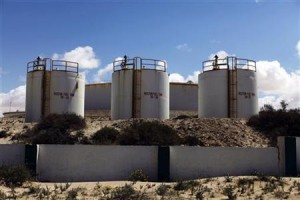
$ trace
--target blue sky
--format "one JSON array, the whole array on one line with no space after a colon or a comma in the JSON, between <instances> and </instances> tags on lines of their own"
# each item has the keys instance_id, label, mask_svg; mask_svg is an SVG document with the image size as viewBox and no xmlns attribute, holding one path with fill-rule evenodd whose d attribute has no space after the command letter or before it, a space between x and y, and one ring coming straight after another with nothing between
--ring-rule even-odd
<instances>
[{"instance_id":1,"label":"blue sky","mask_svg":"<svg viewBox=\"0 0 300 200\"><path fill-rule=\"evenodd\" d=\"M291 77L295 75L294 79L295 83L299 88L300 44L298 53L296 46L300 38L300 1L237 0L221 1L176 1L164 0L144 1L130 0L126 1L90 0L63 1L53 0L0 0L1 17L0 36L0 93L4 95L25 84L26 70L26 63L34 59L39 55L52 58L55 53L62 59L66 53L81 47L90 47L89 56L98 62L92 66L82 66L87 76L87 81L91 83L97 81L109 81L111 75L109 69L101 78L96 79L99 69L103 69L116 58L125 54L130 57L139 56L147 58L163 59L167 61L169 74L177 73L185 78L202 69L201 63L212 54L223 51L230 55L262 61L268 61L267 65L275 61L279 62L278 71L283 70ZM277 100L282 94L273 94L262 86L261 97L273 95ZM267 67L267 73L273 70Z\"/></svg>"}]
</instances>

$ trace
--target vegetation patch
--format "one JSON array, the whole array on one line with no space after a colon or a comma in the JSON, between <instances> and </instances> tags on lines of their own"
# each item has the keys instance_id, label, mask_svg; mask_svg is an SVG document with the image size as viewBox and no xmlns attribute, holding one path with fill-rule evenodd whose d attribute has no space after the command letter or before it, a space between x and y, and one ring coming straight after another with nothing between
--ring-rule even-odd
<instances>
[{"instance_id":1,"label":"vegetation patch","mask_svg":"<svg viewBox=\"0 0 300 200\"><path fill-rule=\"evenodd\" d=\"M8 136L9 135L6 131L2 130L1 132L0 130L0 138L4 138Z\"/></svg>"},{"instance_id":2,"label":"vegetation patch","mask_svg":"<svg viewBox=\"0 0 300 200\"><path fill-rule=\"evenodd\" d=\"M129 176L128 180L130 181L137 182L137 181L146 182L148 181L148 177L144 172L142 169L138 169L138 170L133 171Z\"/></svg>"},{"instance_id":3,"label":"vegetation patch","mask_svg":"<svg viewBox=\"0 0 300 200\"><path fill-rule=\"evenodd\" d=\"M115 144L116 141L119 135L120 134L118 130L112 127L104 127L93 134L90 138L93 144L99 144L104 145Z\"/></svg>"},{"instance_id":4,"label":"vegetation patch","mask_svg":"<svg viewBox=\"0 0 300 200\"><path fill-rule=\"evenodd\" d=\"M189 146L199 146L197 145L201 146L204 146L204 143L201 141L195 136L187 135L189 136L185 136L183 139L182 145L183 144Z\"/></svg>"},{"instance_id":5,"label":"vegetation patch","mask_svg":"<svg viewBox=\"0 0 300 200\"><path fill-rule=\"evenodd\" d=\"M50 114L42 120L36 125L31 129L27 129L27 131L23 134L17 135L11 139L18 140L22 142L33 144L73 144L81 142L85 144L87 139L80 131L87 126L86 125L84 118L75 114Z\"/></svg>"},{"instance_id":6,"label":"vegetation patch","mask_svg":"<svg viewBox=\"0 0 300 200\"><path fill-rule=\"evenodd\" d=\"M277 137L280 136L300 136L300 109L293 109L287 110L288 105L285 101L281 101L281 109L274 109L272 105L264 105L261 109L258 115L253 116L248 120L247 124L262 132L271 139L273 145L276 145Z\"/></svg>"},{"instance_id":7,"label":"vegetation patch","mask_svg":"<svg viewBox=\"0 0 300 200\"><path fill-rule=\"evenodd\" d=\"M0 167L0 183L2 182L7 186L11 187L20 186L25 182L33 179L32 178L30 171L24 166L4 165L1 166Z\"/></svg>"},{"instance_id":8,"label":"vegetation patch","mask_svg":"<svg viewBox=\"0 0 300 200\"><path fill-rule=\"evenodd\" d=\"M158 121L134 121L130 126L123 129L121 134L119 138L119 144L124 145L178 145L181 143L181 139L177 133L174 129Z\"/></svg>"},{"instance_id":9,"label":"vegetation patch","mask_svg":"<svg viewBox=\"0 0 300 200\"><path fill-rule=\"evenodd\" d=\"M111 191L111 198L108 199L137 199L138 193L133 187L132 185L126 184L125 185L121 187L117 187Z\"/></svg>"}]
</instances>

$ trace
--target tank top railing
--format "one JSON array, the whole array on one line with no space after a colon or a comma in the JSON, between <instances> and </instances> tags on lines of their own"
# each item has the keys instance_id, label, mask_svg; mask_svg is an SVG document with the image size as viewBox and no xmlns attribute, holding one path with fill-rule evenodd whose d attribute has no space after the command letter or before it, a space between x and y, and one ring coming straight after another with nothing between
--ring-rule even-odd
<instances>
[{"instance_id":1,"label":"tank top railing","mask_svg":"<svg viewBox=\"0 0 300 200\"><path fill-rule=\"evenodd\" d=\"M38 71L48 70L53 71L61 71L78 73L79 71L79 64L75 62L60 60L53 60L49 58L45 58L41 59L33 61L27 63L27 72Z\"/></svg>"},{"instance_id":2,"label":"tank top railing","mask_svg":"<svg viewBox=\"0 0 300 200\"><path fill-rule=\"evenodd\" d=\"M202 68L203 72L214 70L227 69L227 70L238 69L242 69L247 70L256 71L256 62L253 60L245 59L234 57L227 57L223 59L217 59L204 61L202 64Z\"/></svg>"},{"instance_id":3,"label":"tank top railing","mask_svg":"<svg viewBox=\"0 0 300 200\"><path fill-rule=\"evenodd\" d=\"M141 69L145 70L149 70L166 71L166 61L153 59L146 59L138 57L134 57L133 59L123 59L117 60L113 62L113 70L116 71L131 69L132 70L141 70Z\"/></svg>"}]
</instances>

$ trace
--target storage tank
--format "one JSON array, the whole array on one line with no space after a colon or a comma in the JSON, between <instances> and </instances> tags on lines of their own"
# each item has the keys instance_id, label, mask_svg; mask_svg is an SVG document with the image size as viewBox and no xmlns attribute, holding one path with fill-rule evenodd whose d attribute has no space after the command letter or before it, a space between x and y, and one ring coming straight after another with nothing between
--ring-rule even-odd
<instances>
[{"instance_id":1,"label":"storage tank","mask_svg":"<svg viewBox=\"0 0 300 200\"><path fill-rule=\"evenodd\" d=\"M111 116L112 120L134 118L150 118L169 119L169 86L168 75L166 71L166 62L161 60L151 59L146 59L138 57L134 57L133 59L128 59L125 55L123 60L118 60L113 63L112 86L111 97Z\"/></svg>"},{"instance_id":2,"label":"storage tank","mask_svg":"<svg viewBox=\"0 0 300 200\"><path fill-rule=\"evenodd\" d=\"M27 72L26 95L25 122L35 122L51 113L61 114L66 113L74 113L83 117L84 117L84 102L85 82L83 78L79 75L78 70L79 68L78 63L61 60L54 60L47 58L42 59L38 57L37 60L29 62L27 65Z\"/></svg>"},{"instance_id":3,"label":"storage tank","mask_svg":"<svg viewBox=\"0 0 300 200\"><path fill-rule=\"evenodd\" d=\"M208 60L203 62L203 69L198 78L198 117L216 117L220 118L224 117L237 118L247 118L258 113L258 105L256 73L256 61L234 57L227 57L223 59L219 59L216 55L214 60Z\"/></svg>"}]
</instances>

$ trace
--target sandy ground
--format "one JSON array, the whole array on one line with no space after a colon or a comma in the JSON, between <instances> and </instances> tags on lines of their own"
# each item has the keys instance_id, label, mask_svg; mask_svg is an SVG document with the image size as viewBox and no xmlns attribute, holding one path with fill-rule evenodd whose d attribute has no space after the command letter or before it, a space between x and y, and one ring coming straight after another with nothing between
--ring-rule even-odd
<instances>
[{"instance_id":1,"label":"sandy ground","mask_svg":"<svg viewBox=\"0 0 300 200\"><path fill-rule=\"evenodd\" d=\"M217 178L201 179L193 181L195 186L180 190L176 189L175 185L178 186L178 182L172 183L142 182L137 182L135 183L127 181L111 182L94 182L58 183L41 183L37 182L25 183L22 187L12 188L0 186L0 200L1 198L1 194L7 198L28 199L69 199L66 197L73 197L73 199L122 199L120 198L112 198L119 187L118 194L126 194L126 192L121 193L120 189L126 185L132 185L135 191L135 197L124 199L196 199L202 197L205 199L229 199L230 195L234 199L294 199L292 200L300 199L300 178L286 178L264 177L219 177Z\"/></svg>"},{"instance_id":2,"label":"sandy ground","mask_svg":"<svg viewBox=\"0 0 300 200\"><path fill-rule=\"evenodd\" d=\"M172 127L177 130L178 134L183 137L188 135L195 136L200 140L203 146L222 146L255 147L265 147L270 146L270 141L261 133L246 125L247 120L243 119L213 118L196 118L197 113L193 112L171 111L171 118L167 120L162 120L161 122ZM130 125L133 121L132 119L128 120L110 120L109 115L109 111L102 111L100 112L90 112L86 113L85 119L87 123L87 127L83 131L86 136L90 136L98 130L106 126L110 126L120 130L125 127ZM36 123L24 123L24 117L14 118L0 118L0 131L4 131L9 135L6 137L0 138L0 144L6 144L16 142L11 140L14 135L20 133L24 133L28 128L32 128ZM175 118L181 115L185 115L184 119ZM146 119L150 121L155 119Z\"/></svg>"}]
</instances>

